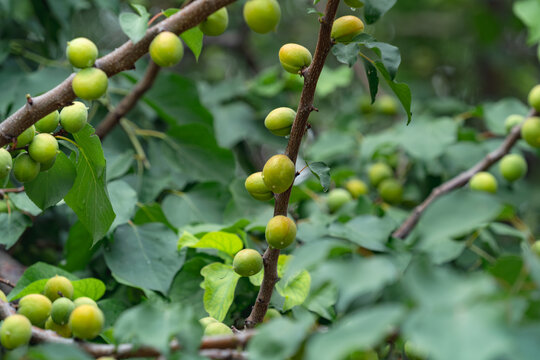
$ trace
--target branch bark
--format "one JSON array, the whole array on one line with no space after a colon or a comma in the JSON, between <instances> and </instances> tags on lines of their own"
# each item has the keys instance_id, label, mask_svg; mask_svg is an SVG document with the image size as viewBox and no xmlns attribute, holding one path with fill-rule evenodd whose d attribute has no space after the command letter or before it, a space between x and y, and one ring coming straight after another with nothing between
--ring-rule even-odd
<instances>
[{"instance_id":1,"label":"branch bark","mask_svg":"<svg viewBox=\"0 0 540 360\"><path fill-rule=\"evenodd\" d=\"M219 9L236 1L237 0L199 0L190 4L167 19L148 29L145 36L135 44L130 41L103 57L97 60L95 66L101 69L110 77L124 70L133 69L137 60L147 53L150 43L159 32L167 30L179 34L197 25L211 14ZM26 129L43 117L52 112L72 103L75 97L71 84L74 74L71 74L66 80L51 90L39 96L33 98L0 124L0 147L6 145Z\"/></svg>"},{"instance_id":2,"label":"branch bark","mask_svg":"<svg viewBox=\"0 0 540 360\"><path fill-rule=\"evenodd\" d=\"M420 204L414 208L411 214L392 235L393 237L403 239L407 237L417 224L422 215L431 203L441 196L463 186L468 183L471 178L477 173L488 169L505 155L508 154L511 149L520 138L522 124L514 127L501 145L496 149L489 153L481 160L471 168L461 173L453 178L433 189L429 196ZM535 116L536 112L532 109L527 117Z\"/></svg>"},{"instance_id":3,"label":"branch bark","mask_svg":"<svg viewBox=\"0 0 540 360\"><path fill-rule=\"evenodd\" d=\"M295 120L292 127L288 144L285 153L295 164L298 155L300 144L305 133L308 119L311 113L314 109L313 102L317 83L325 62L326 58L332 47L331 32L332 26L337 10L339 4L339 0L328 0L325 11L325 15L319 20L321 24L316 48L311 65L303 72L304 80L304 84ZM280 250L269 247L265 252L263 257L264 265L264 277L255 303L249 317L245 320L246 327L251 328L257 324L262 322L267 311L274 287L278 280L277 265ZM274 211L274 216L281 215L287 216L287 212L292 185L286 192L276 195L276 199Z\"/></svg>"}]
</instances>

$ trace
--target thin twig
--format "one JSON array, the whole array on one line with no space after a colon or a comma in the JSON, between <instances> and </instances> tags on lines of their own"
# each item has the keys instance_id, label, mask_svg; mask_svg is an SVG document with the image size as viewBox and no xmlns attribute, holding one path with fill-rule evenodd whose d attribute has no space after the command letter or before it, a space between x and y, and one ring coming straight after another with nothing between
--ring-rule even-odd
<instances>
[{"instance_id":1,"label":"thin twig","mask_svg":"<svg viewBox=\"0 0 540 360\"><path fill-rule=\"evenodd\" d=\"M12 288L13 288L17 285L15 284L9 280L4 278L1 278L0 276L0 283L2 283Z\"/></svg>"},{"instance_id":2,"label":"thin twig","mask_svg":"<svg viewBox=\"0 0 540 360\"><path fill-rule=\"evenodd\" d=\"M299 105L297 111L297 115L292 127L288 145L285 153L295 164L298 155L299 149L306 127L309 116L314 109L313 102L317 83L325 62L327 56L332 46L331 33L332 26L339 3L339 0L328 0L325 11L325 15L319 20L321 24L315 52L313 58L312 64L306 69L302 73L304 77L304 85ZM264 269L264 277L256 300L250 315L245 321L246 327L251 328L257 324L262 322L267 311L274 287L278 280L277 267L277 263L280 251L269 247L265 252L263 257ZM274 211L274 215L287 215L288 204L292 186L286 192L276 195L276 199Z\"/></svg>"},{"instance_id":3,"label":"thin twig","mask_svg":"<svg viewBox=\"0 0 540 360\"><path fill-rule=\"evenodd\" d=\"M8 188L0 189L0 199L5 197L3 196L8 193L19 193L24 192L24 186L20 186L22 187L14 188Z\"/></svg>"}]
</instances>

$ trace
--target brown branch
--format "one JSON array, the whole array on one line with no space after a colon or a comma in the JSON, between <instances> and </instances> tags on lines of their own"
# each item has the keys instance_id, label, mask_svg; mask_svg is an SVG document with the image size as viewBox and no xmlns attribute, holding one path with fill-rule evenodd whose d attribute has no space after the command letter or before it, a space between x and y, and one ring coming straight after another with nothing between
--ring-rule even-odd
<instances>
[{"instance_id":1,"label":"brown branch","mask_svg":"<svg viewBox=\"0 0 540 360\"><path fill-rule=\"evenodd\" d=\"M22 187L14 188L8 188L0 189L0 196L2 196L7 193L17 193L24 192L24 186L20 186Z\"/></svg>"},{"instance_id":2,"label":"brown branch","mask_svg":"<svg viewBox=\"0 0 540 360\"><path fill-rule=\"evenodd\" d=\"M307 69L302 72L304 79L304 85L297 111L297 115L293 124L289 140L285 153L295 164L297 158L300 146L307 124L309 116L314 109L313 103L317 82L324 65L326 58L332 47L331 32L332 26L339 3L339 0L328 0L325 11L325 15L319 20L321 24L316 47L312 63ZM249 317L245 320L246 327L251 328L257 324L262 322L267 311L274 287L278 280L277 267L277 263L280 251L269 247L265 252L263 257L264 263L264 277L255 303ZM274 211L274 215L287 215L288 204L292 186L285 192L280 194L276 194L276 199Z\"/></svg>"},{"instance_id":3,"label":"brown branch","mask_svg":"<svg viewBox=\"0 0 540 360\"><path fill-rule=\"evenodd\" d=\"M514 127L510 133L499 147L486 155L486 156L471 168L461 173L453 178L433 189L429 196L420 204L414 208L411 214L392 235L393 237L403 239L407 237L417 224L420 218L429 205L439 197L447 193L463 186L468 183L471 178L477 173L488 169L505 155L508 154L511 149L520 138L522 124ZM527 117L536 115L536 111L531 111Z\"/></svg>"},{"instance_id":4,"label":"brown branch","mask_svg":"<svg viewBox=\"0 0 540 360\"><path fill-rule=\"evenodd\" d=\"M101 69L110 77L124 70L133 69L137 60L148 52L149 44L159 32L166 30L179 34L195 26L219 9L236 1L237 0L199 0L190 4L180 11L168 18L148 29L145 36L135 44L129 41L110 53L97 60L95 66ZM26 129L43 117L52 112L72 103L75 97L71 84L74 74L71 74L66 80L51 90L39 96L32 98L32 104L27 103L0 124L0 147L6 145Z\"/></svg>"},{"instance_id":5,"label":"brown branch","mask_svg":"<svg viewBox=\"0 0 540 360\"><path fill-rule=\"evenodd\" d=\"M144 76L135 86L130 93L121 100L115 108L115 109L108 113L104 120L100 123L96 129L96 133L102 141L112 129L119 123L120 119L126 115L136 104L141 97L151 88L160 69L160 67L151 60Z\"/></svg>"},{"instance_id":6,"label":"brown branch","mask_svg":"<svg viewBox=\"0 0 540 360\"><path fill-rule=\"evenodd\" d=\"M4 278L1 278L0 276L0 283L4 284L12 288L13 288L17 285L15 284L9 280Z\"/></svg>"}]
</instances>

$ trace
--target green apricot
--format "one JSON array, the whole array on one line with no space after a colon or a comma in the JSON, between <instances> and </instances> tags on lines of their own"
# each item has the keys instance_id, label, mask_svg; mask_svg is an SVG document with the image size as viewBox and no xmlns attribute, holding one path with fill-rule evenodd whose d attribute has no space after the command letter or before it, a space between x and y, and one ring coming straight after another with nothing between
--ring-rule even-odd
<instances>
[{"instance_id":1,"label":"green apricot","mask_svg":"<svg viewBox=\"0 0 540 360\"><path fill-rule=\"evenodd\" d=\"M371 101L371 97L369 96L361 96L358 103L358 110L363 114L370 114L374 112L375 108Z\"/></svg>"},{"instance_id":2,"label":"green apricot","mask_svg":"<svg viewBox=\"0 0 540 360\"><path fill-rule=\"evenodd\" d=\"M76 308L77 307L84 305L89 305L93 306L98 307L97 303L92 299L88 297L78 297L80 298L76 298L73 302Z\"/></svg>"},{"instance_id":3,"label":"green apricot","mask_svg":"<svg viewBox=\"0 0 540 360\"><path fill-rule=\"evenodd\" d=\"M272 320L273 319L282 317L281 313L278 310L271 308L269 309L268 309L264 317L263 322L267 322Z\"/></svg>"},{"instance_id":4,"label":"green apricot","mask_svg":"<svg viewBox=\"0 0 540 360\"><path fill-rule=\"evenodd\" d=\"M265 201L273 199L274 196L271 190L265 184L262 176L262 172L257 172L252 174L246 179L245 184L246 189L252 197L258 200Z\"/></svg>"},{"instance_id":5,"label":"green apricot","mask_svg":"<svg viewBox=\"0 0 540 360\"><path fill-rule=\"evenodd\" d=\"M535 109L535 110L540 112L540 85L535 85L530 91L528 95L528 101L530 106Z\"/></svg>"},{"instance_id":6,"label":"green apricot","mask_svg":"<svg viewBox=\"0 0 540 360\"><path fill-rule=\"evenodd\" d=\"M92 41L88 39L83 37L79 37L72 40L67 43L66 54L69 61L74 67L81 68L87 68L93 66L98 55L98 50L96 45Z\"/></svg>"},{"instance_id":7,"label":"green apricot","mask_svg":"<svg viewBox=\"0 0 540 360\"><path fill-rule=\"evenodd\" d=\"M11 315L4 320L0 329L0 342L2 346L9 350L14 349L18 347L23 346L28 344L31 338L32 332L32 326L29 320L25 317L21 315Z\"/></svg>"},{"instance_id":8,"label":"green apricot","mask_svg":"<svg viewBox=\"0 0 540 360\"><path fill-rule=\"evenodd\" d=\"M392 115L396 115L398 111L398 107L396 101L392 96L388 95L382 95L376 100L375 105L375 110L379 112L380 114L392 116Z\"/></svg>"},{"instance_id":9,"label":"green apricot","mask_svg":"<svg viewBox=\"0 0 540 360\"><path fill-rule=\"evenodd\" d=\"M37 176L40 171L40 163L33 160L27 152L22 152L14 159L13 166L13 172L14 176L18 181L22 183L27 182L33 180Z\"/></svg>"},{"instance_id":10,"label":"green apricot","mask_svg":"<svg viewBox=\"0 0 540 360\"><path fill-rule=\"evenodd\" d=\"M207 36L216 36L220 35L225 32L227 28L229 20L227 8L223 7L206 18L199 26L200 30Z\"/></svg>"},{"instance_id":11,"label":"green apricot","mask_svg":"<svg viewBox=\"0 0 540 360\"><path fill-rule=\"evenodd\" d=\"M50 134L46 133L40 133L35 136L33 140L30 144L28 152L31 158L36 161L40 163L48 163L56 158L59 148L58 142L55 137Z\"/></svg>"},{"instance_id":12,"label":"green apricot","mask_svg":"<svg viewBox=\"0 0 540 360\"><path fill-rule=\"evenodd\" d=\"M394 204L400 203L402 199L403 192L403 188L400 182L393 178L389 178L384 180L379 184L378 189L379 194L383 200L389 203Z\"/></svg>"},{"instance_id":13,"label":"green apricot","mask_svg":"<svg viewBox=\"0 0 540 360\"><path fill-rule=\"evenodd\" d=\"M301 70L307 67L311 64L312 58L310 51L306 48L300 45L292 43L290 43L282 46L279 51L279 59L282 66L286 71L294 74L298 74Z\"/></svg>"},{"instance_id":14,"label":"green apricot","mask_svg":"<svg viewBox=\"0 0 540 360\"><path fill-rule=\"evenodd\" d=\"M88 113L88 109L84 103L76 101L71 105L63 108L60 113L60 123L64 130L70 133L75 133L79 131L84 128L87 123Z\"/></svg>"},{"instance_id":15,"label":"green apricot","mask_svg":"<svg viewBox=\"0 0 540 360\"><path fill-rule=\"evenodd\" d=\"M6 149L2 148L0 148L0 179L4 178L9 175L10 172L13 166L13 161L11 155Z\"/></svg>"},{"instance_id":16,"label":"green apricot","mask_svg":"<svg viewBox=\"0 0 540 360\"><path fill-rule=\"evenodd\" d=\"M17 137L17 148L20 148L25 146L29 144L33 139L35 135L36 129L34 125L32 125L32 126L28 128Z\"/></svg>"},{"instance_id":17,"label":"green apricot","mask_svg":"<svg viewBox=\"0 0 540 360\"><path fill-rule=\"evenodd\" d=\"M25 296L20 300L19 304L18 313L27 317L33 325L40 327L44 326L45 322L50 315L52 307L52 303L48 298L43 295L39 294L30 294Z\"/></svg>"},{"instance_id":18,"label":"green apricot","mask_svg":"<svg viewBox=\"0 0 540 360\"><path fill-rule=\"evenodd\" d=\"M540 117L531 117L526 119L522 126L521 131L521 135L524 140L531 146L536 148L540 148Z\"/></svg>"},{"instance_id":19,"label":"green apricot","mask_svg":"<svg viewBox=\"0 0 540 360\"><path fill-rule=\"evenodd\" d=\"M345 187L349 192L352 196L355 199L363 195L367 194L368 190L366 183L359 179L354 178L349 180L345 183Z\"/></svg>"},{"instance_id":20,"label":"green apricot","mask_svg":"<svg viewBox=\"0 0 540 360\"><path fill-rule=\"evenodd\" d=\"M99 335L104 325L104 316L102 312L98 307L84 304L76 307L72 312L69 319L69 326L71 329L74 336L81 339L91 340Z\"/></svg>"},{"instance_id":21,"label":"green apricot","mask_svg":"<svg viewBox=\"0 0 540 360\"><path fill-rule=\"evenodd\" d=\"M203 328L204 330L209 324L213 323L217 323L219 321L212 317L204 317L199 320L199 322Z\"/></svg>"},{"instance_id":22,"label":"green apricot","mask_svg":"<svg viewBox=\"0 0 540 360\"><path fill-rule=\"evenodd\" d=\"M334 21L331 32L331 36L336 42L347 43L351 42L354 37L363 32L364 28L364 24L361 19L355 16L350 15L346 15L339 18Z\"/></svg>"},{"instance_id":23,"label":"green apricot","mask_svg":"<svg viewBox=\"0 0 540 360\"><path fill-rule=\"evenodd\" d=\"M511 130L516 126L522 123L525 119L522 115L512 114L507 117L504 124L506 133L510 133Z\"/></svg>"},{"instance_id":24,"label":"green apricot","mask_svg":"<svg viewBox=\"0 0 540 360\"><path fill-rule=\"evenodd\" d=\"M497 181L493 175L487 172L478 172L473 176L469 182L470 188L474 190L482 191L494 193L497 191L498 186Z\"/></svg>"},{"instance_id":25,"label":"green apricot","mask_svg":"<svg viewBox=\"0 0 540 360\"><path fill-rule=\"evenodd\" d=\"M108 87L108 79L107 75L103 70L96 68L85 68L78 72L73 79L72 84L72 88L75 94L80 98L87 100L96 100L105 94Z\"/></svg>"},{"instance_id":26,"label":"green apricot","mask_svg":"<svg viewBox=\"0 0 540 360\"><path fill-rule=\"evenodd\" d=\"M271 111L267 116L264 121L265 126L269 131L275 135L280 136L285 136L289 135L293 124L296 117L296 113L293 109L286 107L280 107Z\"/></svg>"},{"instance_id":27,"label":"green apricot","mask_svg":"<svg viewBox=\"0 0 540 360\"><path fill-rule=\"evenodd\" d=\"M332 190L328 193L327 201L327 205L330 212L335 212L341 208L344 205L352 200L352 196L348 191L344 189L337 188Z\"/></svg>"},{"instance_id":28,"label":"green apricot","mask_svg":"<svg viewBox=\"0 0 540 360\"><path fill-rule=\"evenodd\" d=\"M162 67L169 67L175 65L181 61L184 53L183 45L179 37L175 34L168 31L164 31L157 35L152 41L149 48L149 52L152 59L156 64Z\"/></svg>"},{"instance_id":29,"label":"green apricot","mask_svg":"<svg viewBox=\"0 0 540 360\"><path fill-rule=\"evenodd\" d=\"M345 4L352 8L360 8L364 6L364 5L363 1L359 0L344 0Z\"/></svg>"},{"instance_id":30,"label":"green apricot","mask_svg":"<svg viewBox=\"0 0 540 360\"><path fill-rule=\"evenodd\" d=\"M415 344L414 344L409 341L407 341L404 346L404 349L405 353L410 360L423 360L427 359L428 355L428 354L424 349L420 348Z\"/></svg>"},{"instance_id":31,"label":"green apricot","mask_svg":"<svg viewBox=\"0 0 540 360\"><path fill-rule=\"evenodd\" d=\"M540 256L540 240L536 240L531 246L532 251L538 256Z\"/></svg>"},{"instance_id":32,"label":"green apricot","mask_svg":"<svg viewBox=\"0 0 540 360\"><path fill-rule=\"evenodd\" d=\"M70 280L63 276L56 275L48 280L46 284L45 283L44 293L51 301L55 301L57 299L61 297L65 297L72 300L74 290L73 286Z\"/></svg>"},{"instance_id":33,"label":"green apricot","mask_svg":"<svg viewBox=\"0 0 540 360\"><path fill-rule=\"evenodd\" d=\"M263 168L262 175L263 180L267 187L273 192L277 194L285 192L286 190L290 188L294 181L296 172L294 163L285 155L273 155L266 163Z\"/></svg>"},{"instance_id":34,"label":"green apricot","mask_svg":"<svg viewBox=\"0 0 540 360\"><path fill-rule=\"evenodd\" d=\"M220 322L214 322L216 323L211 323L207 325L204 331L204 335L206 336L223 335L232 335L233 333L230 327Z\"/></svg>"},{"instance_id":35,"label":"green apricot","mask_svg":"<svg viewBox=\"0 0 540 360\"><path fill-rule=\"evenodd\" d=\"M377 186L384 180L393 176L393 172L391 168L387 164L379 162L370 166L368 170L368 175L370 182L373 186Z\"/></svg>"},{"instance_id":36,"label":"green apricot","mask_svg":"<svg viewBox=\"0 0 540 360\"><path fill-rule=\"evenodd\" d=\"M8 211L8 203L10 208L13 208L13 203L9 200L0 200L0 213L7 213Z\"/></svg>"},{"instance_id":37,"label":"green apricot","mask_svg":"<svg viewBox=\"0 0 540 360\"><path fill-rule=\"evenodd\" d=\"M251 29L257 33L264 34L276 30L278 24L279 24L281 16L281 10L278 1L274 0L248 0L244 6L243 11L244 20Z\"/></svg>"},{"instance_id":38,"label":"green apricot","mask_svg":"<svg viewBox=\"0 0 540 360\"><path fill-rule=\"evenodd\" d=\"M5 301L3 302L8 302L7 298L3 291L1 289L0 291L0 300Z\"/></svg>"},{"instance_id":39,"label":"green apricot","mask_svg":"<svg viewBox=\"0 0 540 360\"><path fill-rule=\"evenodd\" d=\"M51 315L52 320L57 324L64 325L68 323L71 312L75 309L75 304L69 299L65 297L57 298L52 304Z\"/></svg>"},{"instance_id":40,"label":"green apricot","mask_svg":"<svg viewBox=\"0 0 540 360\"><path fill-rule=\"evenodd\" d=\"M47 115L39 120L39 121L35 123L35 127L38 132L43 133L51 133L57 129L59 122L59 114L58 110L55 110L55 111Z\"/></svg>"},{"instance_id":41,"label":"green apricot","mask_svg":"<svg viewBox=\"0 0 540 360\"><path fill-rule=\"evenodd\" d=\"M233 260L233 268L235 272L241 276L249 277L258 273L262 270L263 264L263 259L259 252L255 250L251 249L245 249L238 252L235 256Z\"/></svg>"},{"instance_id":42,"label":"green apricot","mask_svg":"<svg viewBox=\"0 0 540 360\"><path fill-rule=\"evenodd\" d=\"M292 220L285 216L277 215L270 220L267 224L265 232L266 239L268 243L272 248L279 249L283 249L287 247L292 244L296 237L297 228L295 224Z\"/></svg>"},{"instance_id":43,"label":"green apricot","mask_svg":"<svg viewBox=\"0 0 540 360\"><path fill-rule=\"evenodd\" d=\"M508 181L512 182L517 180L521 178L526 174L527 170L527 164L525 160L522 155L516 154L509 154L503 157L499 165L499 169L502 176Z\"/></svg>"},{"instance_id":44,"label":"green apricot","mask_svg":"<svg viewBox=\"0 0 540 360\"><path fill-rule=\"evenodd\" d=\"M64 325L59 324L54 321L53 321L52 317L49 317L45 323L45 329L54 331L59 335L62 337L66 338L70 338L72 334L72 332L68 324L62 324Z\"/></svg>"}]
</instances>

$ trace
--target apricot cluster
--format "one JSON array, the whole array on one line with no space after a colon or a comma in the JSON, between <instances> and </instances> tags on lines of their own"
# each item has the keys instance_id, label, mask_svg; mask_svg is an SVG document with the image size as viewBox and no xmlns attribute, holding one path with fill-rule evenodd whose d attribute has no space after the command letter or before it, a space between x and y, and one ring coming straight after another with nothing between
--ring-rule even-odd
<instances>
[{"instance_id":1,"label":"apricot cluster","mask_svg":"<svg viewBox=\"0 0 540 360\"><path fill-rule=\"evenodd\" d=\"M72 82L72 89L76 96L82 99L89 100L95 100L104 95L108 87L108 78L106 73L99 68L93 67L98 55L98 50L96 45L90 40L84 37L80 37L72 40L67 43L66 54L69 61L74 67L82 69L74 76Z\"/></svg>"}]
</instances>

